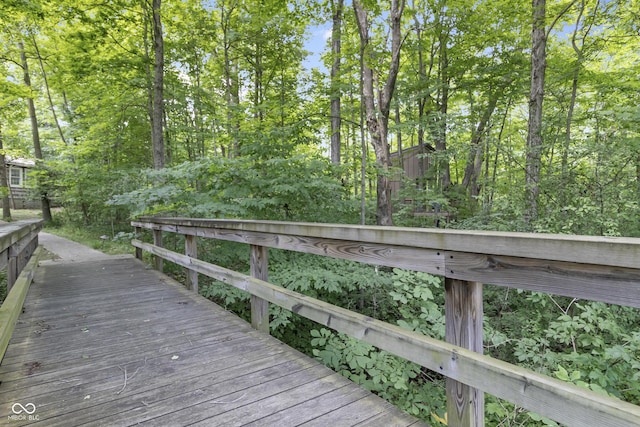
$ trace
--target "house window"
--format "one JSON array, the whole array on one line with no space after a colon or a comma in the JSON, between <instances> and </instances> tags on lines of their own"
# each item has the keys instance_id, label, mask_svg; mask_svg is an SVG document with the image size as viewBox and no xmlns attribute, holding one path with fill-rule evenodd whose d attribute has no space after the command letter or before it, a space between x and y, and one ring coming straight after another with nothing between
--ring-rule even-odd
<instances>
[{"instance_id":1,"label":"house window","mask_svg":"<svg viewBox=\"0 0 640 427\"><path fill-rule=\"evenodd\" d=\"M10 170L10 185L16 187L21 187L23 184L23 177L22 168L11 167Z\"/></svg>"}]
</instances>

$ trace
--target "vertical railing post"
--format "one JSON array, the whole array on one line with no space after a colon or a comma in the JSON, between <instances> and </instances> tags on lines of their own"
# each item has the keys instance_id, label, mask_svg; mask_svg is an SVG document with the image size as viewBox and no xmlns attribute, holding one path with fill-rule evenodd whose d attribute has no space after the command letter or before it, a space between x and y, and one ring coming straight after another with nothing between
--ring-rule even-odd
<instances>
[{"instance_id":1,"label":"vertical railing post","mask_svg":"<svg viewBox=\"0 0 640 427\"><path fill-rule=\"evenodd\" d=\"M5 265L7 268L7 295L10 289L11 285L9 281L9 263L11 258L10 257L10 248L7 248L6 250L1 253L0 254L1 259L0 262L0 269L2 269Z\"/></svg>"},{"instance_id":2,"label":"vertical railing post","mask_svg":"<svg viewBox=\"0 0 640 427\"><path fill-rule=\"evenodd\" d=\"M135 255L136 259L141 260L143 259L143 252L141 248L136 247L135 251ZM142 227L135 227L135 238L137 239L141 239L142 233Z\"/></svg>"},{"instance_id":3,"label":"vertical railing post","mask_svg":"<svg viewBox=\"0 0 640 427\"><path fill-rule=\"evenodd\" d=\"M482 283L445 278L445 333L447 342L482 354L483 350L483 306ZM448 378L446 382L448 425L464 427L479 427L484 426L484 395L482 391Z\"/></svg>"},{"instance_id":4,"label":"vertical railing post","mask_svg":"<svg viewBox=\"0 0 640 427\"><path fill-rule=\"evenodd\" d=\"M162 231L158 229L154 229L153 232L153 241L154 245L159 247L163 247L162 238ZM155 255L154 265L156 270L160 272L163 272L163 259L159 256Z\"/></svg>"},{"instance_id":5,"label":"vertical railing post","mask_svg":"<svg viewBox=\"0 0 640 427\"><path fill-rule=\"evenodd\" d=\"M196 235L185 235L185 255L191 258L197 259L198 256ZM187 269L186 274L187 287L196 293L198 293L198 274L195 270Z\"/></svg>"},{"instance_id":6,"label":"vertical railing post","mask_svg":"<svg viewBox=\"0 0 640 427\"><path fill-rule=\"evenodd\" d=\"M9 248L8 253L7 278L7 295L11 289L13 285L16 281L19 274L18 256L14 252L13 248Z\"/></svg>"},{"instance_id":7,"label":"vertical railing post","mask_svg":"<svg viewBox=\"0 0 640 427\"><path fill-rule=\"evenodd\" d=\"M7 293L9 292L29 260L37 245L38 241L38 231L32 233L11 245L6 251L7 263Z\"/></svg>"},{"instance_id":8,"label":"vertical railing post","mask_svg":"<svg viewBox=\"0 0 640 427\"><path fill-rule=\"evenodd\" d=\"M265 333L269 333L269 305L267 301L251 294L251 323L254 328ZM268 248L263 246L251 245L250 267L252 277L266 281L268 280Z\"/></svg>"}]
</instances>

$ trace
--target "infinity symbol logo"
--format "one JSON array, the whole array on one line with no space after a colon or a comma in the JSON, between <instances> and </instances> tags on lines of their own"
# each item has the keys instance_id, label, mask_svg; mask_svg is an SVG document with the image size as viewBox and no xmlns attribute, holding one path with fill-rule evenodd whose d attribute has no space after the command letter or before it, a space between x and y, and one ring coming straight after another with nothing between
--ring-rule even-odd
<instances>
[{"instance_id":1,"label":"infinity symbol logo","mask_svg":"<svg viewBox=\"0 0 640 427\"><path fill-rule=\"evenodd\" d=\"M14 403L12 406L12 412L17 415L18 415L24 412L25 413L30 415L34 413L36 410L36 405L32 403L27 403L27 404L23 406L22 404L18 403Z\"/></svg>"}]
</instances>

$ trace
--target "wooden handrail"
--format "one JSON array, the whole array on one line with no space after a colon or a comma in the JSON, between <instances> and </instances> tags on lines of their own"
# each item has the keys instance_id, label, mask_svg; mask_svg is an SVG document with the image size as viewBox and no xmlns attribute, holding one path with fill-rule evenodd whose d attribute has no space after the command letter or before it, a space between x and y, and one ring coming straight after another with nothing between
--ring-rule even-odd
<instances>
[{"instance_id":1,"label":"wooden handrail","mask_svg":"<svg viewBox=\"0 0 640 427\"><path fill-rule=\"evenodd\" d=\"M640 257L640 239L623 237L581 236L552 234L417 228L368 226L342 224L304 223L268 221L182 218L140 217L134 224L147 224L154 228L164 225L176 227L191 227L203 229L215 229L242 232L255 232L282 235L300 236L352 241L363 243L373 243L389 246L432 249L460 252L480 253L488 255L499 255L621 267L637 268Z\"/></svg>"},{"instance_id":2,"label":"wooden handrail","mask_svg":"<svg viewBox=\"0 0 640 427\"><path fill-rule=\"evenodd\" d=\"M24 220L2 224L0 227L0 252L3 252L25 237L31 235L37 234L42 228L43 220L32 219L34 220Z\"/></svg>"},{"instance_id":3,"label":"wooden handrail","mask_svg":"<svg viewBox=\"0 0 640 427\"><path fill-rule=\"evenodd\" d=\"M19 315L22 311L23 304L34 274L42 250L38 246L38 234L42 227L42 220L27 220L7 224L0 226L0 269L7 266L7 295L0 309L0 363L4 356Z\"/></svg>"},{"instance_id":4,"label":"wooden handrail","mask_svg":"<svg viewBox=\"0 0 640 427\"><path fill-rule=\"evenodd\" d=\"M132 243L139 250L143 249L161 258L247 291L252 295L252 307L264 312L264 305L253 304L262 300L279 305L336 330L346 333L447 376L448 419L450 425L473 426L483 425L483 392L487 392L567 425L634 426L640 418L640 407L614 398L606 397L561 381L479 354L482 350L482 282L546 292L636 307L640 304L640 239L599 238L511 233L500 233L339 225L172 218L142 218L131 223L137 230L150 229L156 232L169 231L185 235L241 242L252 245L252 254L259 248L271 247L432 273L445 277L445 293L446 343L322 302L270 284L254 273L255 261L252 256L252 278L136 239ZM610 254L626 254L617 265ZM605 251L604 255L596 257L597 251ZM258 272L265 268L265 257Z\"/></svg>"},{"instance_id":5,"label":"wooden handrail","mask_svg":"<svg viewBox=\"0 0 640 427\"><path fill-rule=\"evenodd\" d=\"M43 220L23 220L0 225L0 270L7 267L7 295L18 276L27 263L31 255L35 250L38 244L38 233L42 228Z\"/></svg>"},{"instance_id":6,"label":"wooden handrail","mask_svg":"<svg viewBox=\"0 0 640 427\"><path fill-rule=\"evenodd\" d=\"M250 244L431 273L453 279L485 283L640 308L640 238L624 238L554 235L523 233L479 232L433 229L378 227L331 224L311 224L262 221L243 221L172 218L142 218L131 223L134 227Z\"/></svg>"}]
</instances>

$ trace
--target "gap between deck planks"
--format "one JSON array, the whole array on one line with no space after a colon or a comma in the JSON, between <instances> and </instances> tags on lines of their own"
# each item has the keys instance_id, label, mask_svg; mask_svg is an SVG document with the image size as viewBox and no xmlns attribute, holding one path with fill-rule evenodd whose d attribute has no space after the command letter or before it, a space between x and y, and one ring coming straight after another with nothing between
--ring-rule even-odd
<instances>
[{"instance_id":1,"label":"gap between deck planks","mask_svg":"<svg viewBox=\"0 0 640 427\"><path fill-rule=\"evenodd\" d=\"M89 262L49 263L39 267L0 370L0 424L57 426L90 425L168 425L343 426L368 425L377 426L418 426L424 424L272 337L252 329L249 324L202 297L194 295L168 277L151 270L133 258L117 258ZM27 419L26 412L12 418L14 403L35 405L35 412Z\"/></svg>"}]
</instances>

